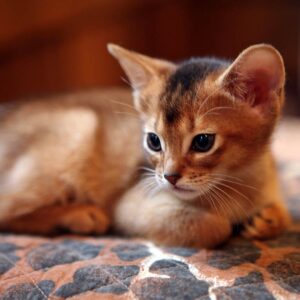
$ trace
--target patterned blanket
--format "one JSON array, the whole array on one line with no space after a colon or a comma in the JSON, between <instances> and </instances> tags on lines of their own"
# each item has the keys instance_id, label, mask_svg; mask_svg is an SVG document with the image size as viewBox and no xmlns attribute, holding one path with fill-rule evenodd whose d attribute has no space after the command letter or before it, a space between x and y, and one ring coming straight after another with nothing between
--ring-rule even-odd
<instances>
[{"instance_id":1,"label":"patterned blanket","mask_svg":"<svg viewBox=\"0 0 300 300\"><path fill-rule=\"evenodd\" d=\"M67 236L52 238L10 235L0 235L0 300L15 300L71 299L185 299L300 299L300 153L294 152L289 155L280 153L281 161L279 165L283 188L294 223L285 234L276 239L265 241L250 241L237 237L231 239L228 243L217 249L211 250L184 248L170 248L160 247L144 240L109 237L100 238ZM277 145L275 151L281 153L283 145ZM285 127L283 133L292 134Z\"/></svg>"}]
</instances>

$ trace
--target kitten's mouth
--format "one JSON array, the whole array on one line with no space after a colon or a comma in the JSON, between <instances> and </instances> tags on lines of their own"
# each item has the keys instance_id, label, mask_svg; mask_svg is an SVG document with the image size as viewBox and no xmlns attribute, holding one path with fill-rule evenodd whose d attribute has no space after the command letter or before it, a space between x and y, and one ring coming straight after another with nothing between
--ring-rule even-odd
<instances>
[{"instance_id":1,"label":"kitten's mouth","mask_svg":"<svg viewBox=\"0 0 300 300\"><path fill-rule=\"evenodd\" d=\"M184 188L176 186L173 186L173 190L174 190L181 193L194 193L195 191L195 190Z\"/></svg>"},{"instance_id":2,"label":"kitten's mouth","mask_svg":"<svg viewBox=\"0 0 300 300\"><path fill-rule=\"evenodd\" d=\"M173 186L169 185L169 191L173 193L178 199L185 200L191 200L195 199L199 195L199 191L198 191L194 189L178 186L177 185Z\"/></svg>"}]
</instances>

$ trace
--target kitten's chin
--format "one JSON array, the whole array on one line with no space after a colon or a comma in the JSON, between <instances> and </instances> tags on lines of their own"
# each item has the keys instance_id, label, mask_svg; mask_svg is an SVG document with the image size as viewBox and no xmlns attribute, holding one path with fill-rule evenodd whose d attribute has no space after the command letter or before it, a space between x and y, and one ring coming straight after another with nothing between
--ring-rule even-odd
<instances>
[{"instance_id":1,"label":"kitten's chin","mask_svg":"<svg viewBox=\"0 0 300 300\"><path fill-rule=\"evenodd\" d=\"M192 190L180 188L175 186L171 186L173 187L169 187L168 190L179 199L182 200L190 200L190 201L194 200L200 196L201 194L200 192L196 190Z\"/></svg>"}]
</instances>

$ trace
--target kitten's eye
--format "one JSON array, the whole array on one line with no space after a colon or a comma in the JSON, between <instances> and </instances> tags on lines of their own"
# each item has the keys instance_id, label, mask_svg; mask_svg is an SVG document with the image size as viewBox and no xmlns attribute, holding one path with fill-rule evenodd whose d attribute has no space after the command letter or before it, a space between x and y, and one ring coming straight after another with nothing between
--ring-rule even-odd
<instances>
[{"instance_id":1,"label":"kitten's eye","mask_svg":"<svg viewBox=\"0 0 300 300\"><path fill-rule=\"evenodd\" d=\"M200 134L195 136L192 142L191 148L193 151L202 152L206 152L210 150L214 144L215 136L214 134Z\"/></svg>"},{"instance_id":2,"label":"kitten's eye","mask_svg":"<svg viewBox=\"0 0 300 300\"><path fill-rule=\"evenodd\" d=\"M152 133L148 133L147 138L147 144L150 149L157 152L161 151L161 145L159 137L156 134Z\"/></svg>"}]
</instances>

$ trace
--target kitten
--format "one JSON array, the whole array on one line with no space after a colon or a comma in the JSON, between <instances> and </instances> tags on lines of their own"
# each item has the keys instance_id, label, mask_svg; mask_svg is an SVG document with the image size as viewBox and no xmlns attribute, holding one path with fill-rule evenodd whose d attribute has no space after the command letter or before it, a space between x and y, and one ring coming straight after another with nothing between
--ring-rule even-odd
<instances>
[{"instance_id":1,"label":"kitten","mask_svg":"<svg viewBox=\"0 0 300 300\"><path fill-rule=\"evenodd\" d=\"M270 150L270 140L284 101L285 70L281 54L271 46L262 44L250 47L241 53L233 63L221 60L206 58L191 59L180 64L175 64L162 60L150 58L114 45L108 45L109 52L120 62L132 85L135 105L143 120L144 136L144 148L155 171L149 170L149 178L144 181L154 193L146 194L140 184L128 191L118 204L115 211L115 222L118 229L127 234L143 236L164 244L173 245L212 247L225 241L230 236L233 224L243 224L245 238L271 238L282 232L290 221L278 187L276 168Z\"/></svg>"},{"instance_id":2,"label":"kitten","mask_svg":"<svg viewBox=\"0 0 300 300\"><path fill-rule=\"evenodd\" d=\"M244 236L251 238L269 238L281 233L290 221L279 191L275 167L269 145L271 136L283 105L285 73L281 56L273 47L266 45L253 46L247 49L232 63L215 59L192 59L177 65L167 61L152 58L127 50L115 45L109 45L109 52L119 60L133 87L134 103L143 124L125 106L120 114L116 114L117 104L106 100L113 98L123 102L124 94L103 93L77 94L21 104L5 113L0 126L1 153L0 170L0 225L3 229L24 232L49 233L61 228L80 233L103 233L109 226L128 235L144 237L166 245L212 247L225 241L230 236L233 224L244 224ZM147 169L146 179L135 177L139 165L146 166L142 149L142 136L145 151L149 164L154 168Z\"/></svg>"}]
</instances>

